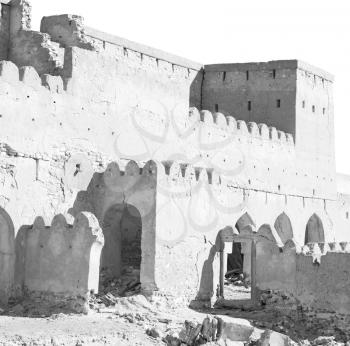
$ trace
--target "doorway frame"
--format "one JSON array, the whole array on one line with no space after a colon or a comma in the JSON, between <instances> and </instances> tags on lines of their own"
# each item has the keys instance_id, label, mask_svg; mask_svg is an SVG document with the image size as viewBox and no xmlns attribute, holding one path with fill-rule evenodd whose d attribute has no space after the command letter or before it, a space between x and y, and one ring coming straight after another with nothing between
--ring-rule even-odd
<instances>
[{"instance_id":1,"label":"doorway frame","mask_svg":"<svg viewBox=\"0 0 350 346\"><path fill-rule=\"evenodd\" d=\"M251 242L251 296L250 301L253 305L257 304L258 298L256 283L256 240L252 237L237 235L234 234L230 236L222 237L221 242L222 240L222 245L219 252L220 258L220 264L219 287L219 298L225 299L224 294L225 266L226 253L225 250L225 243L228 243L232 244L233 242L240 243L244 243Z\"/></svg>"}]
</instances>

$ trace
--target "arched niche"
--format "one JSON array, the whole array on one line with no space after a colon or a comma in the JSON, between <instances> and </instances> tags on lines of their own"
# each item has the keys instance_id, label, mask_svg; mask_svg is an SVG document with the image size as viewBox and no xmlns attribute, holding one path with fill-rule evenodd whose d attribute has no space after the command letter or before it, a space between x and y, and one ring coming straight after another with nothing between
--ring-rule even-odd
<instances>
[{"instance_id":1,"label":"arched niche","mask_svg":"<svg viewBox=\"0 0 350 346\"><path fill-rule=\"evenodd\" d=\"M314 213L309 219L306 226L305 233L305 237L304 244L316 242L324 242L325 240L323 224L320 218L317 214Z\"/></svg>"},{"instance_id":2,"label":"arched niche","mask_svg":"<svg viewBox=\"0 0 350 346\"><path fill-rule=\"evenodd\" d=\"M7 212L2 208L0 207L0 303L6 303L9 296L13 285L14 275L14 263L15 259L14 238L14 226L11 218Z\"/></svg>"},{"instance_id":3,"label":"arched niche","mask_svg":"<svg viewBox=\"0 0 350 346\"><path fill-rule=\"evenodd\" d=\"M277 218L274 224L274 227L283 244L284 245L288 240L293 239L293 232L292 225L290 219L287 214L283 212Z\"/></svg>"}]
</instances>

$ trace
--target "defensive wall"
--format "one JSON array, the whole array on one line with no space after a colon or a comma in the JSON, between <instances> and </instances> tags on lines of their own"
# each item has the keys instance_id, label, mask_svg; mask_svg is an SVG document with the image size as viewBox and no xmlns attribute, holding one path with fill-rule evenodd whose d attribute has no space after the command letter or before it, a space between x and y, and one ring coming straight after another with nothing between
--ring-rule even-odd
<instances>
[{"instance_id":1,"label":"defensive wall","mask_svg":"<svg viewBox=\"0 0 350 346\"><path fill-rule=\"evenodd\" d=\"M50 224L55 215L62 213L69 223L81 212L89 211L95 215L108 241L102 253L102 265L112 267L117 276L120 271L121 251L112 251L111 246L120 246L123 235L113 233L127 208L141 222L134 227L129 243L134 242L141 226L141 284L145 291L160 290L167 293L183 294L192 299L209 300L214 296L219 277L219 260L216 244L218 232L226 226L259 230L268 228L284 244L283 232L287 232L296 243L303 245L311 228L324 235L324 242L349 241L349 198L345 195L337 195L335 174L331 77L298 62L273 62L268 71L252 69L247 80L247 69L237 72L209 67L85 27L80 16L65 15L42 18L41 32L30 30L30 7L25 0L8 3L1 1L0 38L1 42L0 87L0 206L4 216L0 225L5 236L4 269L0 289L8 293L13 282L14 238L23 225L31 224L34 216L41 215L44 224ZM48 286L37 273L32 272L33 265L28 264L27 274L22 281L37 291L55 289L56 283ZM273 92L268 104L253 108L247 113L247 93L242 91L248 84L254 82L249 89L261 103L269 92ZM53 256L56 250L46 238L44 259L49 258L61 267L60 259ZM242 104L236 103L224 90L239 85L238 94L242 93ZM28 242L28 260L37 261ZM62 230L60 242L70 244ZM210 110L199 111L190 106L204 107ZM274 75L272 64L280 64ZM210 98L216 95L223 98L218 101ZM67 255L73 264L76 257ZM323 107L325 96L330 102ZM35 243L28 229L28 238ZM273 79L262 83L265 77ZM272 103L277 110L269 109Z\"/></svg>"},{"instance_id":2,"label":"defensive wall","mask_svg":"<svg viewBox=\"0 0 350 346\"><path fill-rule=\"evenodd\" d=\"M261 290L284 290L291 295L299 296L294 278L300 267L290 256L290 240L299 249L305 241L305 233L310 232L309 237L323 235L322 252L316 250L318 245L310 245L319 265L321 255L333 251L345 252L348 246L346 242L336 246L334 242L336 228L330 230L328 214L336 215L338 204L311 198L307 199L239 188L212 170L174 162L157 163L151 160L141 167L134 161L109 164L104 173L94 173L86 190L78 193L69 213L75 217L74 227L70 226L62 215L55 216L50 227L46 227L42 218L37 218L33 225L22 227L17 235L14 258L14 229L2 229L2 234L9 237L7 252L11 261L7 271L1 273L2 283L8 282L4 297L14 294L42 295L46 298L73 302L71 297L79 297L80 304L71 308L79 311L86 302L86 298L91 290L97 291L101 257L101 266L113 267L116 276L120 272L122 257L122 228L127 227L130 234L133 230L130 225L119 222L127 209L142 221L135 227L141 227L141 250L140 279L143 292L148 293L157 291L169 295L182 295L191 300L208 303L216 298L220 267L219 254L221 249L218 240L222 230L228 227L237 234L249 232L271 241L257 244L257 287ZM313 300L300 298L300 302L307 306L314 304ZM304 289L305 298L311 294L311 288L306 285ZM320 221L308 228L310 221L316 218ZM303 250L306 255L312 254L306 245ZM328 286L332 284L323 277ZM7 217L4 222L11 223ZM335 304L340 304L335 297Z\"/></svg>"},{"instance_id":3,"label":"defensive wall","mask_svg":"<svg viewBox=\"0 0 350 346\"><path fill-rule=\"evenodd\" d=\"M292 305L297 303L316 311L345 314L349 314L350 310L350 294L347 282L348 278L349 242L330 242L309 244L301 247L290 241L281 252L274 242L263 242L257 245L257 287L261 292L270 291L284 295L285 299L275 300L270 300L270 304L287 304L292 302Z\"/></svg>"},{"instance_id":4,"label":"defensive wall","mask_svg":"<svg viewBox=\"0 0 350 346\"><path fill-rule=\"evenodd\" d=\"M110 111L116 104L93 102L86 103L64 89L62 78L58 76L44 75L41 79L32 67L17 68L13 63L5 61L0 65L0 99L2 106L0 122L6 126L0 126L1 142L1 163L3 186L0 205L6 208L11 215L17 229L23 224L28 224L35 214L43 215L47 223L56 213L66 213L80 187L89 183L89 172L103 170L109 162L116 158L135 159L142 162L152 158L159 161L165 161L175 159L201 166L212 168L231 179L236 185L246 189L259 190L273 193L318 198L322 200L336 200L321 193L331 185L332 178L320 175L315 180L307 171L297 167L294 141L292 136L264 124L246 123L220 113L200 112L194 109L176 113L176 119L162 109L157 117L147 117L151 114L140 107L128 113ZM73 179L75 166L71 164L76 159L75 165L88 163L84 172L78 174L81 183L73 187L67 182Z\"/></svg>"}]
</instances>

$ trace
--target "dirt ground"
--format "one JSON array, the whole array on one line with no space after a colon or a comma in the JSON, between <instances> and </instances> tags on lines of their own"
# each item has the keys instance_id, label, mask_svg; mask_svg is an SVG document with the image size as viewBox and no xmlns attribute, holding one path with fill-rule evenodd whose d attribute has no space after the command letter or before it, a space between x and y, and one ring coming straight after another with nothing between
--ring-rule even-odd
<instances>
[{"instance_id":1,"label":"dirt ground","mask_svg":"<svg viewBox=\"0 0 350 346\"><path fill-rule=\"evenodd\" d=\"M266 308L255 310L250 309L218 308L195 311L186 307L186 302L180 299L176 300L163 297L155 297L149 302L142 294L126 297L119 297L114 305L94 310L85 315L55 313L48 316L44 314L38 317L38 308L23 302L10 310L4 311L0 317L0 345L44 346L49 345L61 346L98 345L134 346L139 345L181 345L164 342L164 337L173 335L178 336L184 329L184 321L191 321L195 324L200 323L209 315L227 319L233 324L239 326L253 326L261 332L272 330L288 336L296 343L280 343L224 341L207 343L206 345L235 346L256 345L265 346L296 345L307 346L311 345L340 346L350 346L347 342L349 336L340 329L332 328L330 319L326 316L324 321L313 321L301 319L296 322L275 310ZM236 294L244 293L241 288Z\"/></svg>"}]
</instances>

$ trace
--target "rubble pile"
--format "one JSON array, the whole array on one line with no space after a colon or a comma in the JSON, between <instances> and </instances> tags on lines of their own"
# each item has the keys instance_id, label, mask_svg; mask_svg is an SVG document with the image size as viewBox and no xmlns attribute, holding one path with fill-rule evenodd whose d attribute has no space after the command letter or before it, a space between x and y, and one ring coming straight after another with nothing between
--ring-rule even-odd
<instances>
[{"instance_id":1,"label":"rubble pile","mask_svg":"<svg viewBox=\"0 0 350 346\"><path fill-rule=\"evenodd\" d=\"M233 272L231 273L227 272L225 276L225 285L243 286L246 288L248 288L250 286L250 282L248 278L246 277L244 273L237 273Z\"/></svg>"},{"instance_id":2,"label":"rubble pile","mask_svg":"<svg viewBox=\"0 0 350 346\"><path fill-rule=\"evenodd\" d=\"M8 303L8 304L4 309L0 308L0 315L27 317L48 317L59 314L83 313L82 314L87 313L87 296L80 296L72 297L69 295L65 296L64 294L48 294L45 292L36 292L34 293L28 294L23 298L11 298Z\"/></svg>"},{"instance_id":3,"label":"rubble pile","mask_svg":"<svg viewBox=\"0 0 350 346\"><path fill-rule=\"evenodd\" d=\"M212 317L207 316L202 323L196 323L188 321L185 321L185 325L179 334L178 338L181 342L183 344L191 346L194 345L201 345L213 341L219 340L221 336L223 323L222 319L216 317ZM173 335L168 337L164 341L168 342L169 338L174 339Z\"/></svg>"},{"instance_id":4,"label":"rubble pile","mask_svg":"<svg viewBox=\"0 0 350 346\"><path fill-rule=\"evenodd\" d=\"M99 293L91 295L89 303L91 309L98 309L106 307L114 306L117 302L118 298L130 296L134 295L139 294L141 289L140 276L140 270L136 269L131 266L123 268L121 277L117 278L112 276L108 269L101 270L100 278L100 282Z\"/></svg>"},{"instance_id":5,"label":"rubble pile","mask_svg":"<svg viewBox=\"0 0 350 346\"><path fill-rule=\"evenodd\" d=\"M198 323L189 321L185 321L184 326L179 333L172 333L161 339L169 346L195 346L207 344L210 345L223 345L268 346L296 346L297 344L287 336L271 330L264 330L255 328L252 325L241 320L228 319L225 317L212 316L208 315L203 321L202 323Z\"/></svg>"},{"instance_id":6,"label":"rubble pile","mask_svg":"<svg viewBox=\"0 0 350 346\"><path fill-rule=\"evenodd\" d=\"M295 306L297 305L297 301L293 296L288 294L284 292L272 290L266 290L260 294L260 302L262 306L277 305L291 305Z\"/></svg>"}]
</instances>

